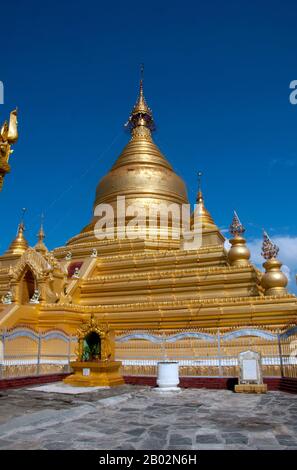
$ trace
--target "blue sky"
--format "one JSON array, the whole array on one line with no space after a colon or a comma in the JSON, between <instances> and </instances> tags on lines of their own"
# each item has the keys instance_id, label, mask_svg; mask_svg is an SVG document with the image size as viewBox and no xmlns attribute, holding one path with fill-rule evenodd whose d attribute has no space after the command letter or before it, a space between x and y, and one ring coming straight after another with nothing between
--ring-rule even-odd
<instances>
[{"instance_id":1,"label":"blue sky","mask_svg":"<svg viewBox=\"0 0 297 470\"><path fill-rule=\"evenodd\" d=\"M237 210L247 229L246 235L252 246L260 239L262 227L284 244L285 263L291 268L291 278L297 265L296 175L297 171L297 107L289 103L289 83L297 77L296 63L297 43L297 4L293 1L172 1L128 2L32 1L7 1L1 7L2 58L0 76L5 88L5 104L0 106L0 116L3 121L15 105L19 107L19 141L11 158L12 173L6 177L0 200L2 219L0 250L4 251L14 235L22 207L28 207L26 219L28 241L34 244L41 211L45 212L46 241L49 249L62 244L90 221L96 184L113 163L128 139L123 126L136 99L139 75L139 63L145 63L145 92L147 100L153 110L157 126L155 140L177 171L186 180L190 201L194 202L197 184L196 171L203 170L203 187L207 206L218 225L224 229L231 223L233 209Z\"/></svg>"}]
</instances>

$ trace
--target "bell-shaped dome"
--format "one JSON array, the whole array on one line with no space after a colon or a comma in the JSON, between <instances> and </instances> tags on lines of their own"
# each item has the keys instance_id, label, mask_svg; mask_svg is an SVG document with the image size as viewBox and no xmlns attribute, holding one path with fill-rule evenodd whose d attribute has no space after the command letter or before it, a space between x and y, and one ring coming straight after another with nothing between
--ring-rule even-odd
<instances>
[{"instance_id":1,"label":"bell-shaped dome","mask_svg":"<svg viewBox=\"0 0 297 470\"><path fill-rule=\"evenodd\" d=\"M126 200L126 204L137 203L142 203L148 205L153 202L164 202L169 204L174 202L180 204L187 202L187 195L185 185L181 178L175 173L170 165L153 141L149 128L139 128L135 127L132 131L132 137L130 141L126 146L109 173L102 178L98 185L96 192L95 206L102 203L109 203L115 207L117 196L125 196Z\"/></svg>"},{"instance_id":2,"label":"bell-shaped dome","mask_svg":"<svg viewBox=\"0 0 297 470\"><path fill-rule=\"evenodd\" d=\"M176 174L167 160L153 141L151 133L154 129L154 123L152 113L146 102L143 92L143 85L141 79L139 96L127 123L131 133L131 139L122 152L109 172L102 178L97 187L94 205L94 211L100 204L108 204L113 207L115 220L117 215L117 206L118 196L125 197L125 206L140 205L148 209L153 204L166 204L167 207L174 203L180 205L188 202L186 187L182 179ZM77 243L82 236L88 242L93 235L94 229L98 216L94 215L93 219L89 225L84 228L81 234L71 239L68 243ZM126 224L130 218L126 217Z\"/></svg>"}]
</instances>

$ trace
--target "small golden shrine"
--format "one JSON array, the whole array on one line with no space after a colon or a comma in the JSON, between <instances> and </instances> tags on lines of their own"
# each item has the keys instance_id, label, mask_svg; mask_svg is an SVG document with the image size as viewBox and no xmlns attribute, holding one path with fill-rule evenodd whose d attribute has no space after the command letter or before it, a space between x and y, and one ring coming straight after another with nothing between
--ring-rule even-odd
<instances>
[{"instance_id":1,"label":"small golden shrine","mask_svg":"<svg viewBox=\"0 0 297 470\"><path fill-rule=\"evenodd\" d=\"M90 320L84 323L77 331L78 342L77 355L78 359L70 364L74 373L66 378L64 382L73 386L115 386L123 384L124 381L120 374L119 370L122 362L114 360L115 349L114 342L114 334L109 328L107 324L99 324L92 314Z\"/></svg>"}]
</instances>

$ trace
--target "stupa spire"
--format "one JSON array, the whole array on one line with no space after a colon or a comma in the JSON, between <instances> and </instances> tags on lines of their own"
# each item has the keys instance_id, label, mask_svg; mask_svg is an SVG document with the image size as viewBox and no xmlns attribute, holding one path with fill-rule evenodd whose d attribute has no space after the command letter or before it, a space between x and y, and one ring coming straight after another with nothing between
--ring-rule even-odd
<instances>
[{"instance_id":1,"label":"stupa spire","mask_svg":"<svg viewBox=\"0 0 297 470\"><path fill-rule=\"evenodd\" d=\"M202 191L201 183L202 177L202 173L200 170L198 173L198 190L197 194L196 201L197 204L205 202L204 201Z\"/></svg>"},{"instance_id":2,"label":"stupa spire","mask_svg":"<svg viewBox=\"0 0 297 470\"><path fill-rule=\"evenodd\" d=\"M39 230L37 235L38 239L38 241L34 248L35 248L35 250L41 253L44 253L48 251L47 247L46 246L43 241L45 237L45 234L43 226L44 216L44 214L41 214L41 221Z\"/></svg>"},{"instance_id":3,"label":"stupa spire","mask_svg":"<svg viewBox=\"0 0 297 470\"><path fill-rule=\"evenodd\" d=\"M20 222L18 225L16 237L15 238L11 243L8 249L5 254L14 255L22 255L28 248L28 243L24 235L25 228L24 221L24 216L27 208L23 208L22 211Z\"/></svg>"},{"instance_id":4,"label":"stupa spire","mask_svg":"<svg viewBox=\"0 0 297 470\"><path fill-rule=\"evenodd\" d=\"M133 136L134 133L133 130L139 127L148 129L152 132L155 128L154 120L153 118L152 111L147 104L144 94L143 80L144 74L144 67L142 63L141 68L141 72L139 88L139 94L136 102L129 117L128 121L126 125L130 130Z\"/></svg>"},{"instance_id":5,"label":"stupa spire","mask_svg":"<svg viewBox=\"0 0 297 470\"><path fill-rule=\"evenodd\" d=\"M192 215L192 220L191 225L193 225L195 219L198 224L202 226L202 228L217 228L210 214L206 208L204 202L204 197L203 197L201 181L202 179L202 173L200 170L198 173L198 188L196 200L196 207L193 214Z\"/></svg>"}]
</instances>

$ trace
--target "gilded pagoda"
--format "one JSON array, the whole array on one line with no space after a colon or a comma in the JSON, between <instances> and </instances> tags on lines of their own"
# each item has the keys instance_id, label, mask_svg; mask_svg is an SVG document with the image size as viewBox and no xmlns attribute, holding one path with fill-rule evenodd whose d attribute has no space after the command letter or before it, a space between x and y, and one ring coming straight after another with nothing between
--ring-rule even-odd
<instances>
[{"instance_id":1,"label":"gilded pagoda","mask_svg":"<svg viewBox=\"0 0 297 470\"><path fill-rule=\"evenodd\" d=\"M239 352L251 346L267 357L266 372L271 375L279 375L279 364L268 360L278 352L280 334L297 321L297 297L287 292L287 280L278 257L278 249L265 233L263 242L264 272L250 263L250 253L244 237L244 228L235 212L230 229L230 249L226 248L225 239L206 207L201 187L198 188L196 207L191 216L189 230L199 232L199 244L193 244L175 234L178 225L172 213L165 228L160 217L152 228L144 215L144 231L141 236L127 237L124 229L131 224L132 216L127 210L119 215L119 199L125 210L132 205L139 205L149 210L152 205L161 204L166 207L188 205L188 198L185 184L153 141L154 119L145 99L142 79L138 98L127 123L131 138L109 172L100 181L96 190L93 219L63 246L48 251L44 241L45 233L41 225L36 246L29 247L25 237L24 221L19 224L16 237L0 259L0 331L5 332L16 332L11 340L6 342L6 353L12 357L37 347L33 338L34 334L44 335L44 356L58 367L59 361L53 358L66 355L65 344L50 334L58 331L61 335L74 338L81 325L92 317L97 323L113 331L115 338L115 357L123 362L123 373L153 373L157 359L172 358L180 360L186 374L208 375L233 373L233 360ZM102 217L101 207L112 207L109 218L105 215L106 237L98 233ZM32 333L31 338L15 334L22 329ZM70 344L70 356L74 354L75 342Z\"/></svg>"}]
</instances>

